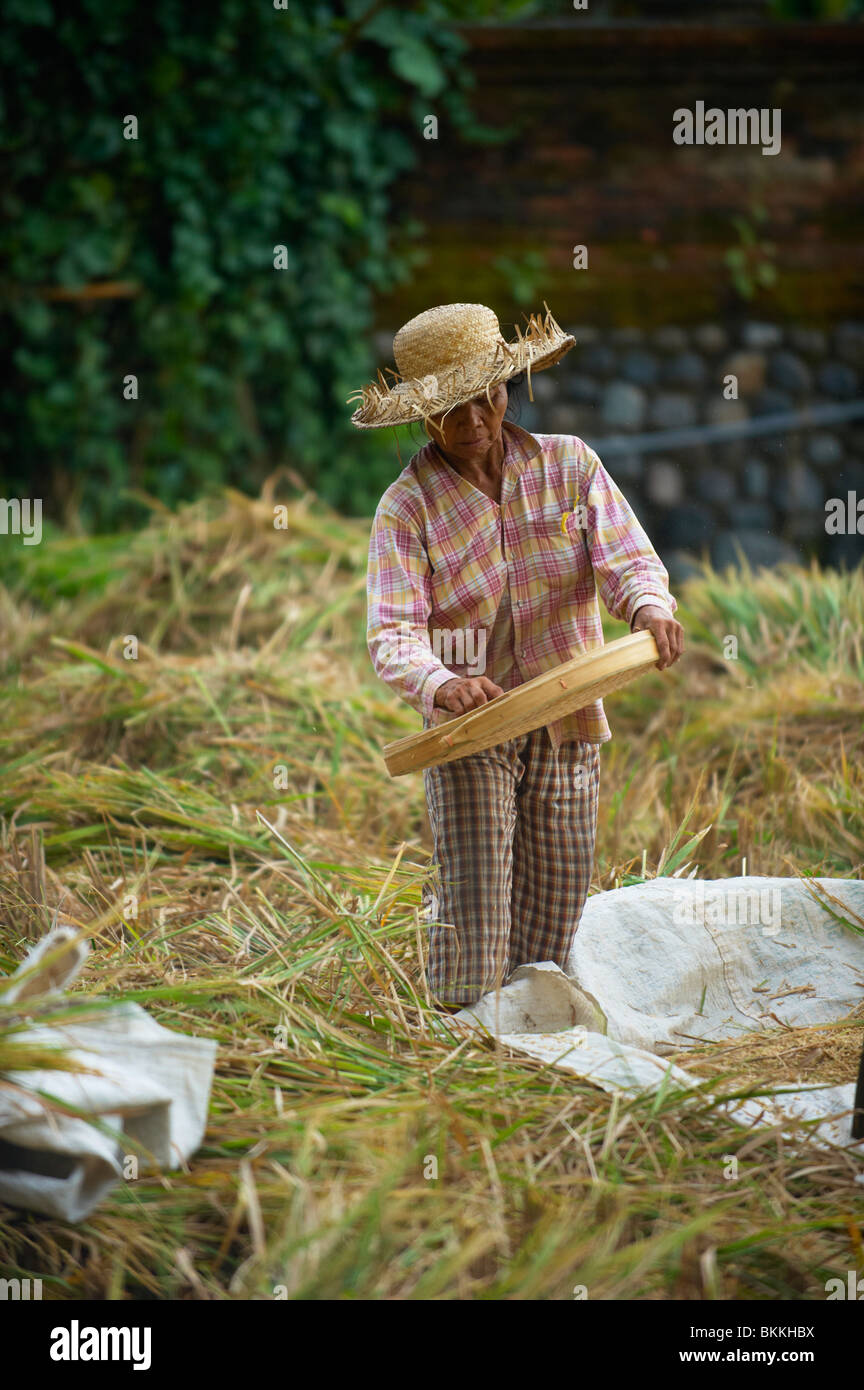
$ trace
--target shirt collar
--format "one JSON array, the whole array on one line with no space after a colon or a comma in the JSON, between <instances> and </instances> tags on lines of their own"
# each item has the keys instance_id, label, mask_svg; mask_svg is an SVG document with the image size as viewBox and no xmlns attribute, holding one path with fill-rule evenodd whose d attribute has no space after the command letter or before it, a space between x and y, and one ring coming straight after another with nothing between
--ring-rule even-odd
<instances>
[{"instance_id":1,"label":"shirt collar","mask_svg":"<svg viewBox=\"0 0 864 1390\"><path fill-rule=\"evenodd\" d=\"M507 447L505 457L516 456L523 462L527 462L537 457L541 452L541 447L536 437L519 425L505 420L502 425Z\"/></svg>"}]
</instances>

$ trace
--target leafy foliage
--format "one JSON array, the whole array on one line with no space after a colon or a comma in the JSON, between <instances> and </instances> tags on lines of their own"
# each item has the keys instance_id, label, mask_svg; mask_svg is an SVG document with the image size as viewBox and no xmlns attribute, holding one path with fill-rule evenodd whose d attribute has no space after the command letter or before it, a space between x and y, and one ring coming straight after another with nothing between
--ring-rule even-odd
<instances>
[{"instance_id":1,"label":"leafy foliage","mask_svg":"<svg viewBox=\"0 0 864 1390\"><path fill-rule=\"evenodd\" d=\"M751 204L750 216L735 216L731 220L738 237L738 245L728 249L724 257L735 292L745 301L751 301L761 290L770 291L777 283L777 269L773 259L777 248L773 243L761 239L760 232L768 218L767 210L760 204Z\"/></svg>"},{"instance_id":2,"label":"leafy foliage","mask_svg":"<svg viewBox=\"0 0 864 1390\"><path fill-rule=\"evenodd\" d=\"M414 8L330 0L282 1L286 8L216 0L201 9L161 0L143 8L129 0L86 0L71 9L48 0L10 0L0 41L4 96L0 117L3 210L0 359L6 494L40 495L54 516L79 510L84 526L124 525L144 518L125 488L144 490L170 504L224 481L256 486L278 463L288 463L333 504L367 511L393 473L393 440L354 431L345 397L374 374L369 348L373 298L409 272L417 228L396 224L393 184L422 156L424 114L467 122L459 57L465 47L450 23L460 6L425 0Z\"/></svg>"}]
</instances>

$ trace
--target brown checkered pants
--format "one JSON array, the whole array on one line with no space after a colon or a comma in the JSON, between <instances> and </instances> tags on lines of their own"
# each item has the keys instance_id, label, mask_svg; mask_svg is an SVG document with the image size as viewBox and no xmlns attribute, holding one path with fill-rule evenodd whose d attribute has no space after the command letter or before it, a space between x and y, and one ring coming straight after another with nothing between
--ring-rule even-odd
<instances>
[{"instance_id":1,"label":"brown checkered pants","mask_svg":"<svg viewBox=\"0 0 864 1390\"><path fill-rule=\"evenodd\" d=\"M533 733L424 772L427 803L434 842L433 880L425 895L429 933L428 979L431 992L443 1003L467 1004L500 985L520 965L550 960L565 967L588 893L593 860L599 790L599 745L575 741L563 743L556 755L545 727Z\"/></svg>"}]
</instances>

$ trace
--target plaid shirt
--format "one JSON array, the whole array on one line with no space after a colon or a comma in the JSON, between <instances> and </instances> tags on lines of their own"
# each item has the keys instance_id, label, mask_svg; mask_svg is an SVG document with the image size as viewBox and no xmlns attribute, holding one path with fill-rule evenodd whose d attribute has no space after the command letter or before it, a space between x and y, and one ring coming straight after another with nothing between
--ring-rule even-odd
<instances>
[{"instance_id":1,"label":"plaid shirt","mask_svg":"<svg viewBox=\"0 0 864 1390\"><path fill-rule=\"evenodd\" d=\"M655 603L671 615L678 606L668 589L668 575L629 505L593 450L576 436L534 435L506 421L500 506L453 470L432 442L421 448L380 500L373 523L368 566L368 646L377 675L424 716L424 728L453 716L433 705L436 689L451 678L482 674L498 684L494 669L483 670L482 655L508 582L513 624L513 644L506 687L511 688L585 651L604 645L597 591L611 615L631 624L638 607ZM548 727L554 748L572 738L600 744L612 737L600 700Z\"/></svg>"}]
</instances>

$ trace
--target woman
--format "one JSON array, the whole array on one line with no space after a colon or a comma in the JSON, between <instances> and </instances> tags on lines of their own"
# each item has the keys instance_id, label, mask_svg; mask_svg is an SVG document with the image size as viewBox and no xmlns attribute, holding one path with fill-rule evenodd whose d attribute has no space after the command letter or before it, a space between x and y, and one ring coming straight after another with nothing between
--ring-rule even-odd
<instances>
[{"instance_id":1,"label":"woman","mask_svg":"<svg viewBox=\"0 0 864 1390\"><path fill-rule=\"evenodd\" d=\"M361 429L423 421L430 439L383 495L373 523L368 568L368 645L377 674L423 715L425 727L473 709L575 655L603 644L597 588L611 614L655 635L662 670L683 652L683 635L665 570L629 505L592 450L575 436L533 435L506 419L509 379L552 367L575 343L549 315L533 317L516 342L506 343L493 310L472 303L438 306L409 321L393 339L398 380L389 388L384 379L358 393L361 403L351 419ZM430 898L429 984L442 1006L456 1008L473 1003L524 964L550 960L565 969L588 892L593 859L599 785L599 745L612 737L599 701L561 721L488 750L425 771L424 780L434 844L437 898Z\"/></svg>"}]
</instances>

